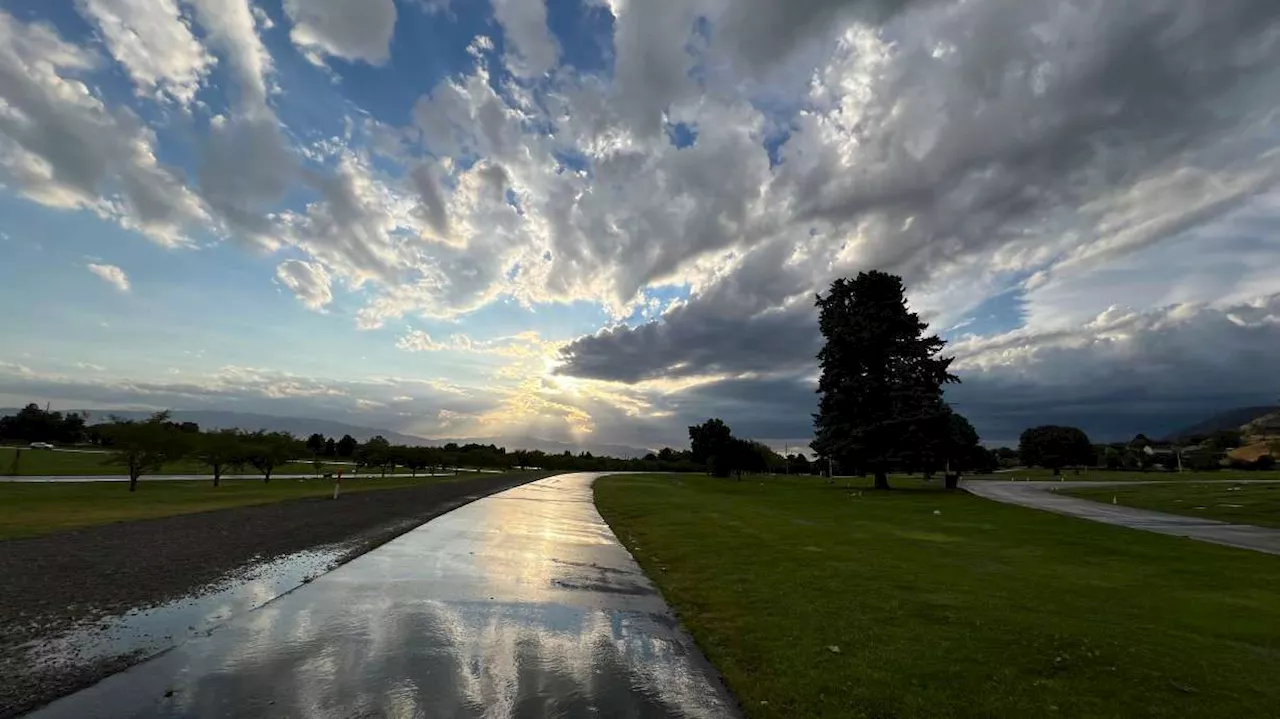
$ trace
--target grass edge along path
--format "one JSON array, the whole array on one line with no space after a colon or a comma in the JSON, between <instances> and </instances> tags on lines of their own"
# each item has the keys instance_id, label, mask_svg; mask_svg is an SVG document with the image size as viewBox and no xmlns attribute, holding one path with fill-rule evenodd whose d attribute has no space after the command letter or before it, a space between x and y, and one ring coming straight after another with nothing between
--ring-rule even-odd
<instances>
[{"instance_id":1,"label":"grass edge along path","mask_svg":"<svg viewBox=\"0 0 1280 719\"><path fill-rule=\"evenodd\" d=\"M205 480L145 482L145 476L136 493L129 493L118 483L0 483L0 540L37 536L102 524L148 519L301 499L332 497L333 481L324 480L278 479L266 484L259 479L225 478L219 488ZM403 488L471 479L480 476L492 477L522 475L533 477L548 476L548 472L512 472L501 474L409 477L403 476L344 478L341 485L342 494Z\"/></svg>"},{"instance_id":2,"label":"grass edge along path","mask_svg":"<svg viewBox=\"0 0 1280 719\"><path fill-rule=\"evenodd\" d=\"M1280 703L1280 685L1271 680L1280 670L1280 564L1275 557L1063 517L956 493L906 489L878 493L806 479L750 479L740 482L698 476L624 475L603 478L595 483L596 506L722 674L748 717L1196 717L1268 717Z\"/></svg>"},{"instance_id":3,"label":"grass edge along path","mask_svg":"<svg viewBox=\"0 0 1280 719\"><path fill-rule=\"evenodd\" d=\"M1132 486L1114 486L1065 490L1061 494L1110 504L1114 498L1116 504L1130 507L1239 524L1280 528L1280 482L1268 483L1205 482L1199 483L1155 484Z\"/></svg>"}]
</instances>

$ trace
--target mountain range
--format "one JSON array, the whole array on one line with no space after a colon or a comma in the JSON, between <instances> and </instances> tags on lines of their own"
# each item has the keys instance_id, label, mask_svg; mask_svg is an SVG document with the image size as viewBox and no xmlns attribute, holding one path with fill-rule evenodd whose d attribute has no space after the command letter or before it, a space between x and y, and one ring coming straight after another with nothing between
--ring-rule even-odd
<instances>
[{"instance_id":1,"label":"mountain range","mask_svg":"<svg viewBox=\"0 0 1280 719\"><path fill-rule=\"evenodd\" d=\"M1197 435L1206 435L1217 431L1242 429L1247 425L1259 419L1278 412L1276 405L1264 406L1241 407L1216 414L1202 421L1172 434L1168 439L1175 440Z\"/></svg>"},{"instance_id":2,"label":"mountain range","mask_svg":"<svg viewBox=\"0 0 1280 719\"><path fill-rule=\"evenodd\" d=\"M175 410L170 413L173 422L195 422L203 429L210 430L235 428L250 431L260 430L288 432L304 438L316 432L336 439L348 434L362 443L374 436L381 435L393 444L416 446L437 446L452 442L460 445L472 443L505 447L509 452L517 449L538 450L549 453L562 453L567 450L575 454L585 451L593 454L623 458L643 457L650 449L613 444L591 443L568 443L527 436L500 436L469 438L428 438L388 430L348 424L329 420L213 410ZM132 410L67 410L88 415L90 424L106 421L112 416L128 419L146 419L153 412ZM2 408L0 416L16 414L18 408Z\"/></svg>"}]
</instances>

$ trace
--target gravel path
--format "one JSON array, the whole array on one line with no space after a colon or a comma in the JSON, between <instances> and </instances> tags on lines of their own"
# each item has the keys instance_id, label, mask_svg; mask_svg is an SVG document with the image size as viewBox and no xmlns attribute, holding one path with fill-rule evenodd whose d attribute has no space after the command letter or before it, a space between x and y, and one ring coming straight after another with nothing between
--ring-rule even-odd
<instances>
[{"instance_id":1,"label":"gravel path","mask_svg":"<svg viewBox=\"0 0 1280 719\"><path fill-rule=\"evenodd\" d=\"M1032 481L1028 482L967 480L961 484L963 489L975 495L1001 502L1039 509L1115 525L1280 555L1280 529L1227 523L1214 520L1178 515L1098 502L1064 495L1054 491L1086 487L1129 486L1136 482L1113 483L1077 481Z\"/></svg>"},{"instance_id":2,"label":"gravel path","mask_svg":"<svg viewBox=\"0 0 1280 719\"><path fill-rule=\"evenodd\" d=\"M46 536L0 542L0 577L4 577L0 600L0 718L16 716L65 693L94 682L134 662L137 657L118 657L85 665L48 667L32 666L20 648L78 627L101 617L184 597L268 559L326 545L340 545L349 559L465 502L516 486L550 473L482 476L425 484L418 487L346 494L341 500L307 499L93 527Z\"/></svg>"}]
</instances>

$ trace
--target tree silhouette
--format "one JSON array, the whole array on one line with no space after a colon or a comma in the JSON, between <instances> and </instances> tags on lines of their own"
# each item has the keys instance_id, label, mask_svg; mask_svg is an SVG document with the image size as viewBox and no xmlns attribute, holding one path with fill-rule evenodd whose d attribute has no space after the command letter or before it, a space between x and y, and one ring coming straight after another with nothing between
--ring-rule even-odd
<instances>
[{"instance_id":1,"label":"tree silhouette","mask_svg":"<svg viewBox=\"0 0 1280 719\"><path fill-rule=\"evenodd\" d=\"M942 399L942 385L959 380L947 371L952 359L937 356L946 343L935 335L925 336L928 325L907 308L903 283L899 277L878 271L862 272L855 279L837 278L825 297L818 296L819 324L826 341L818 356L821 369L819 412L814 415L815 439L810 446L821 456L830 457L843 466L874 471L876 489L889 489L887 473L892 465L917 450L921 442L945 434L949 428L944 420L949 411Z\"/></svg>"}]
</instances>

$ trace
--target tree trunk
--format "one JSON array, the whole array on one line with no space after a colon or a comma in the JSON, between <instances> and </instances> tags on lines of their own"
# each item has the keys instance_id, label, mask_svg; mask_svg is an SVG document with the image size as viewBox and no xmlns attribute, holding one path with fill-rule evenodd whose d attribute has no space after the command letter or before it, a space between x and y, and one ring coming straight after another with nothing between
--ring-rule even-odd
<instances>
[{"instance_id":1,"label":"tree trunk","mask_svg":"<svg viewBox=\"0 0 1280 719\"><path fill-rule=\"evenodd\" d=\"M138 482L139 474L131 470L130 475L130 479L129 490L131 493L136 491L137 484Z\"/></svg>"},{"instance_id":2,"label":"tree trunk","mask_svg":"<svg viewBox=\"0 0 1280 719\"><path fill-rule=\"evenodd\" d=\"M1052 470L1052 476L1056 477L1060 476L1061 472L1061 468L1055 466Z\"/></svg>"},{"instance_id":3,"label":"tree trunk","mask_svg":"<svg viewBox=\"0 0 1280 719\"><path fill-rule=\"evenodd\" d=\"M886 471L882 469L876 469L874 477L874 488L878 490L888 490L890 487Z\"/></svg>"},{"instance_id":4,"label":"tree trunk","mask_svg":"<svg viewBox=\"0 0 1280 719\"><path fill-rule=\"evenodd\" d=\"M958 488L958 484L961 477L959 472L952 473L948 471L945 476L945 488L948 490L954 490Z\"/></svg>"},{"instance_id":5,"label":"tree trunk","mask_svg":"<svg viewBox=\"0 0 1280 719\"><path fill-rule=\"evenodd\" d=\"M383 465L381 469L381 478L385 479L387 470L387 466Z\"/></svg>"},{"instance_id":6,"label":"tree trunk","mask_svg":"<svg viewBox=\"0 0 1280 719\"><path fill-rule=\"evenodd\" d=\"M415 467L411 467L411 478L416 478L416 473L417 469Z\"/></svg>"},{"instance_id":7,"label":"tree trunk","mask_svg":"<svg viewBox=\"0 0 1280 719\"><path fill-rule=\"evenodd\" d=\"M268 470L264 471L264 484L269 483L271 475L271 470Z\"/></svg>"},{"instance_id":8,"label":"tree trunk","mask_svg":"<svg viewBox=\"0 0 1280 719\"><path fill-rule=\"evenodd\" d=\"M213 486L217 488L220 484L221 470L220 466L215 465L213 468Z\"/></svg>"}]
</instances>

